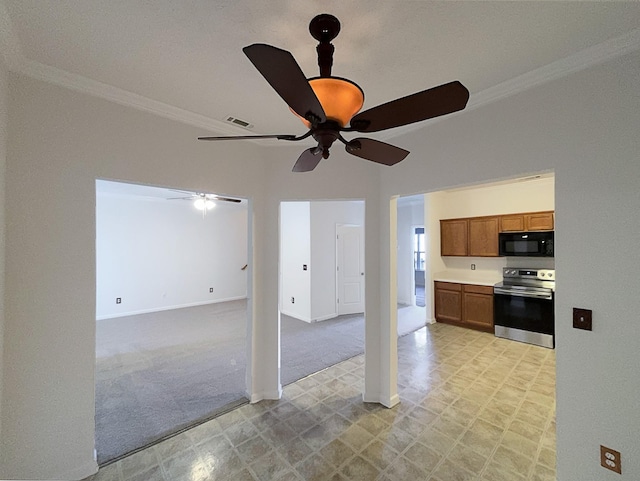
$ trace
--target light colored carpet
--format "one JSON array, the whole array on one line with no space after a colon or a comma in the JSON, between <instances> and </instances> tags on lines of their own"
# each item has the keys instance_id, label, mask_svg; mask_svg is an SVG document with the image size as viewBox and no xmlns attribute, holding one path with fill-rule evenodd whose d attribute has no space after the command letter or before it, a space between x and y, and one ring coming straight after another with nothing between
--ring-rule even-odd
<instances>
[{"instance_id":1,"label":"light colored carpet","mask_svg":"<svg viewBox=\"0 0 640 481\"><path fill-rule=\"evenodd\" d=\"M245 400L246 344L246 300L97 321L96 400L96 445L99 463L104 464L223 412ZM364 315L351 315L311 324L283 315L281 319L281 382L286 385L332 365L362 353L364 349ZM398 310L398 333L404 335L424 326L424 308L405 306Z\"/></svg>"}]
</instances>

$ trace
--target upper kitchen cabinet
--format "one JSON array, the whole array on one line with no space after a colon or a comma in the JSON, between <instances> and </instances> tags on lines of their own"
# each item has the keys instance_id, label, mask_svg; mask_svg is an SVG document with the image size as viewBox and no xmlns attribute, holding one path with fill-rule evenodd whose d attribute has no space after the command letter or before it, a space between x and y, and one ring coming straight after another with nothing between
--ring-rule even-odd
<instances>
[{"instance_id":1,"label":"upper kitchen cabinet","mask_svg":"<svg viewBox=\"0 0 640 481\"><path fill-rule=\"evenodd\" d=\"M549 211L489 216L440 220L441 248L441 256L499 257L499 232L519 232L552 231L554 227L554 211Z\"/></svg>"},{"instance_id":2,"label":"upper kitchen cabinet","mask_svg":"<svg viewBox=\"0 0 640 481\"><path fill-rule=\"evenodd\" d=\"M479 257L494 257L499 255L498 249L499 217L495 216L491 217L478 217L468 219L468 230L469 234L468 241L468 255Z\"/></svg>"},{"instance_id":3,"label":"upper kitchen cabinet","mask_svg":"<svg viewBox=\"0 0 640 481\"><path fill-rule=\"evenodd\" d=\"M549 231L554 230L554 211L546 211L544 212L540 212L517 214L504 215L500 216L500 232L517 232L540 231Z\"/></svg>"},{"instance_id":4,"label":"upper kitchen cabinet","mask_svg":"<svg viewBox=\"0 0 640 481\"><path fill-rule=\"evenodd\" d=\"M441 256L468 256L468 219L451 219L449 220L441 220L440 223L441 245Z\"/></svg>"}]
</instances>

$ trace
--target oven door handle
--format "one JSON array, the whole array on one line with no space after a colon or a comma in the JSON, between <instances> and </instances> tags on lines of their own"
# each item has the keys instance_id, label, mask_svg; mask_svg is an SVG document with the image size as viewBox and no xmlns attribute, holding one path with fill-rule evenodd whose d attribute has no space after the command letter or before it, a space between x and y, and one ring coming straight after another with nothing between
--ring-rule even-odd
<instances>
[{"instance_id":1,"label":"oven door handle","mask_svg":"<svg viewBox=\"0 0 640 481\"><path fill-rule=\"evenodd\" d=\"M553 299L551 294L541 293L527 292L505 289L494 287L494 294L501 294L518 297L533 298L549 300Z\"/></svg>"}]
</instances>

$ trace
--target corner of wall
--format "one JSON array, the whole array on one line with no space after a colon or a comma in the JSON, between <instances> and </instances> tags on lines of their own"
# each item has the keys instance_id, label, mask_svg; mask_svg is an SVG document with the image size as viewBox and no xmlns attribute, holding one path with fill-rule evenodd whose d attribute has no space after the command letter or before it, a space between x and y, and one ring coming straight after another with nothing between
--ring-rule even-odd
<instances>
[{"instance_id":1,"label":"corner of wall","mask_svg":"<svg viewBox=\"0 0 640 481\"><path fill-rule=\"evenodd\" d=\"M5 269L5 177L7 150L8 100L8 72L1 58L0 59L0 440L2 429L3 368L4 323ZM0 459L0 478L2 475L2 459Z\"/></svg>"}]
</instances>

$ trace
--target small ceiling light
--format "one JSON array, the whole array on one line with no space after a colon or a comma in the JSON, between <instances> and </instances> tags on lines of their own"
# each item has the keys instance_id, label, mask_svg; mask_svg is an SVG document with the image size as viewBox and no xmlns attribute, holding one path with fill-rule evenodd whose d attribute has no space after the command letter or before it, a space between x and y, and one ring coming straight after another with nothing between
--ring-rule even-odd
<instances>
[{"instance_id":1,"label":"small ceiling light","mask_svg":"<svg viewBox=\"0 0 640 481\"><path fill-rule=\"evenodd\" d=\"M362 90L358 85L351 81L346 79L335 77L317 77L308 80L325 113L327 119L337 122L342 127L346 126L353 116L360 111L364 102L364 94ZM311 123L294 113L295 115L300 118L307 128L311 127Z\"/></svg>"},{"instance_id":2,"label":"small ceiling light","mask_svg":"<svg viewBox=\"0 0 640 481\"><path fill-rule=\"evenodd\" d=\"M203 198L205 197L200 197L194 201L194 204L195 208L202 211L209 210L215 207L215 201L214 203L211 199Z\"/></svg>"}]
</instances>

